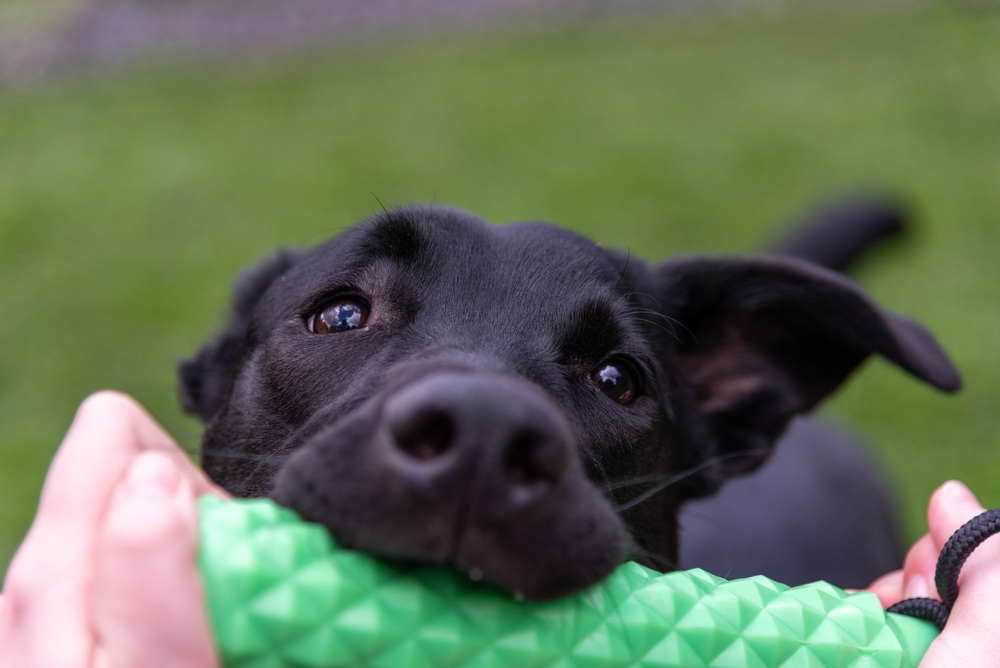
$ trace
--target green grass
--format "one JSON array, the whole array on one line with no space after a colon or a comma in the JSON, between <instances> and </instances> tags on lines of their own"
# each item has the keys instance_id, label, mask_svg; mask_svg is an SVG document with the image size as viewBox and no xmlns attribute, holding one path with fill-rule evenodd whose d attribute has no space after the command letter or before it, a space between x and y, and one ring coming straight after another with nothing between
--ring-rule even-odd
<instances>
[{"instance_id":1,"label":"green grass","mask_svg":"<svg viewBox=\"0 0 1000 668\"><path fill-rule=\"evenodd\" d=\"M918 531L925 498L937 483L956 476L967 481L992 505L1000 505L1000 411L1000 285L994 263L1000 244L1000 14L928 7L905 10L866 9L768 12L618 22L509 36L494 34L447 40L372 45L319 59L237 71L168 68L0 91L0 566L8 559L32 516L46 465L82 397L102 387L132 392L193 449L200 427L178 412L172 369L220 324L232 276L275 246L313 244L385 204L432 200L467 208L496 222L534 217L567 225L648 258L695 250L742 251L760 246L782 218L834 189L855 184L879 184L910 199L920 218L912 240L867 264L859 277L884 304L922 319L934 329L966 374L968 388L958 398L944 398L875 361L833 402L832 412L870 439L897 482L912 536Z\"/></svg>"}]
</instances>

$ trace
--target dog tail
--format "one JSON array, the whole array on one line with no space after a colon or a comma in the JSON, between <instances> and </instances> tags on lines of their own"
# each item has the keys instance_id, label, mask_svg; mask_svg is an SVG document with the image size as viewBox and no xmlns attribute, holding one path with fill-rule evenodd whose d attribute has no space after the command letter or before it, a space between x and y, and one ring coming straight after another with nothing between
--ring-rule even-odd
<instances>
[{"instance_id":1,"label":"dog tail","mask_svg":"<svg viewBox=\"0 0 1000 668\"><path fill-rule=\"evenodd\" d=\"M889 198L868 195L843 198L829 202L810 212L795 223L780 241L772 246L770 253L800 258L841 273L846 271L871 249L902 233L906 226L907 212L900 202Z\"/></svg>"}]
</instances>

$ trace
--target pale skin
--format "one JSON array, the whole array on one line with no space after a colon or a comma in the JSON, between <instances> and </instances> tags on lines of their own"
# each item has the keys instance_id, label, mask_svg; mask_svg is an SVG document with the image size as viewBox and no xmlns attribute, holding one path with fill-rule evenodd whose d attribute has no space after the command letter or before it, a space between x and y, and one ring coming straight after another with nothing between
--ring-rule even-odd
<instances>
[{"instance_id":1,"label":"pale skin","mask_svg":"<svg viewBox=\"0 0 1000 668\"><path fill-rule=\"evenodd\" d=\"M202 586L195 565L197 535L195 499L202 494L227 495L207 479L176 444L134 400L118 393L104 392L90 397L81 407L50 468L33 525L8 570L0 600L0 665L12 668L164 668L168 667L219 668L203 604ZM1000 666L1000 537L993 537L977 549L962 570L959 596L949 623L920 664L921 668L951 668L955 666ZM912 547L902 569L878 579L870 588L886 606L906 597L934 595L933 576L937 553L956 528L984 510L973 494L960 483L950 482L935 491L928 509L929 532Z\"/></svg>"},{"instance_id":2,"label":"pale skin","mask_svg":"<svg viewBox=\"0 0 1000 668\"><path fill-rule=\"evenodd\" d=\"M170 667L215 668L218 664L208 628L199 576L195 570L196 522L195 498L204 493L222 494L136 402L120 394L105 392L90 397L80 408L47 474L37 515L8 570L0 600L0 665L11 668L165 668Z\"/></svg>"},{"instance_id":3,"label":"pale skin","mask_svg":"<svg viewBox=\"0 0 1000 668\"><path fill-rule=\"evenodd\" d=\"M959 579L959 594L945 629L932 645L920 664L920 668L943 668L961 666L1000 667L1000 534L988 539L974 551L963 567ZM903 569L888 574L877 580L867 589L878 595L885 607L905 598L927 596L940 599L933 582L938 554L952 534L965 523L985 510L971 491L962 482L950 481L936 490L932 496L928 508L929 532L914 544L907 554Z\"/></svg>"}]
</instances>

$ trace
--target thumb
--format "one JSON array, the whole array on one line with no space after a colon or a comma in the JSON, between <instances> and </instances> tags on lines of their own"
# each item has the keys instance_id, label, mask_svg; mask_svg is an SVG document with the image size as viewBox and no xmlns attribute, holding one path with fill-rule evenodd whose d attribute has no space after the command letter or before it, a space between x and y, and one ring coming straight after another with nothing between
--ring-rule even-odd
<instances>
[{"instance_id":1,"label":"thumb","mask_svg":"<svg viewBox=\"0 0 1000 668\"><path fill-rule=\"evenodd\" d=\"M148 451L137 456L113 495L99 538L93 597L93 615L98 646L96 665L117 668L165 668L169 666L212 668L218 665L206 615L201 580L196 568L197 516L192 484L167 453Z\"/></svg>"},{"instance_id":2,"label":"thumb","mask_svg":"<svg viewBox=\"0 0 1000 668\"><path fill-rule=\"evenodd\" d=\"M952 534L968 521L985 510L973 493L961 482L953 480L944 484L935 491L931 498L928 508L928 523L931 535L938 551L942 548Z\"/></svg>"}]
</instances>

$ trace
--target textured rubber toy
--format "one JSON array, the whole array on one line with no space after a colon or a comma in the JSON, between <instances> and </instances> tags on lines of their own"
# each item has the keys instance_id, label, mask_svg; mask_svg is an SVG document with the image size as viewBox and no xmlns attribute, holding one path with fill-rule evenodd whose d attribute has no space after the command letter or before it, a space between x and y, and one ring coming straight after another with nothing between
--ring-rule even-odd
<instances>
[{"instance_id":1,"label":"textured rubber toy","mask_svg":"<svg viewBox=\"0 0 1000 668\"><path fill-rule=\"evenodd\" d=\"M382 666L388 668L498 667L704 667L758 668L915 667L938 631L928 622L884 612L874 594L849 594L824 582L792 588L761 577L726 581L699 570L659 574L634 563L623 564L606 581L574 596L548 603L523 602L443 568L394 566L362 553L338 549L324 528L302 522L294 513L263 500L227 502L207 497L200 501L201 527L200 565L205 581L207 602L220 654L227 668L324 668L336 666Z\"/></svg>"}]
</instances>

